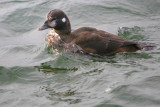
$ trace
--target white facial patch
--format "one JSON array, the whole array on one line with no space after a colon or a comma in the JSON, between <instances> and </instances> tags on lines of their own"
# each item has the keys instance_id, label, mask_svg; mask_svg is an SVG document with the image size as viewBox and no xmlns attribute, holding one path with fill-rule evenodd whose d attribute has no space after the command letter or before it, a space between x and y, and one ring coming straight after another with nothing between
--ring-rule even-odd
<instances>
[{"instance_id":1,"label":"white facial patch","mask_svg":"<svg viewBox=\"0 0 160 107\"><path fill-rule=\"evenodd\" d=\"M56 22L57 21L53 20L50 25L52 27L56 26Z\"/></svg>"},{"instance_id":2,"label":"white facial patch","mask_svg":"<svg viewBox=\"0 0 160 107\"><path fill-rule=\"evenodd\" d=\"M62 18L62 22L65 23L66 22L66 18L64 18L66 17Z\"/></svg>"}]
</instances>

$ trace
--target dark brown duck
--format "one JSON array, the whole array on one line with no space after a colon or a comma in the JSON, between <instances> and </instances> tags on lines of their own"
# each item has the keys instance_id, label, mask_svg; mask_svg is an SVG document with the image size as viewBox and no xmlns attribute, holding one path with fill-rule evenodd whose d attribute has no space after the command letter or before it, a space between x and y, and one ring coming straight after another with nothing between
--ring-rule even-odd
<instances>
[{"instance_id":1,"label":"dark brown duck","mask_svg":"<svg viewBox=\"0 0 160 107\"><path fill-rule=\"evenodd\" d=\"M105 31L99 30L95 28L87 27L82 27L72 32L71 31L71 27L70 22L68 18L64 12L60 10L56 9L51 11L50 11L47 16L47 20L45 22L39 29L39 30L43 30L49 28L53 28L55 31L60 37L63 42L60 43L66 44L70 44L70 43L74 44L82 49L86 52L101 55L106 56L110 56L120 52L134 52L138 50L150 50L154 48L155 47L154 44L148 43L143 43L130 41L113 34L109 33Z\"/></svg>"}]
</instances>

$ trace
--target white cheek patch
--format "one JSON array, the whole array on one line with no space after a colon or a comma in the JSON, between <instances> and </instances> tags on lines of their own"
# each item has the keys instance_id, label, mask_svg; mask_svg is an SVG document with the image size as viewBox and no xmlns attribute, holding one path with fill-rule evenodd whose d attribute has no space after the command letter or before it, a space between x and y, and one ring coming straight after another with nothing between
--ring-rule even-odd
<instances>
[{"instance_id":1,"label":"white cheek patch","mask_svg":"<svg viewBox=\"0 0 160 107\"><path fill-rule=\"evenodd\" d=\"M51 27L57 26L56 25L56 23L54 19L51 23Z\"/></svg>"},{"instance_id":2,"label":"white cheek patch","mask_svg":"<svg viewBox=\"0 0 160 107\"><path fill-rule=\"evenodd\" d=\"M62 22L65 23L66 22L66 18L64 18L66 17L62 18Z\"/></svg>"}]
</instances>

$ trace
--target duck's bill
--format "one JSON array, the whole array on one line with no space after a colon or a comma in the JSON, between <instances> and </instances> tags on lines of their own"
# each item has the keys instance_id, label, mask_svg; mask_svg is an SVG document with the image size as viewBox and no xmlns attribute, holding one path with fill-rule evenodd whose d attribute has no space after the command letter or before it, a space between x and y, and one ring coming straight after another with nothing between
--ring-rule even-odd
<instances>
[{"instance_id":1,"label":"duck's bill","mask_svg":"<svg viewBox=\"0 0 160 107\"><path fill-rule=\"evenodd\" d=\"M47 24L45 22L39 29L38 27L38 31L44 30L49 28Z\"/></svg>"}]
</instances>

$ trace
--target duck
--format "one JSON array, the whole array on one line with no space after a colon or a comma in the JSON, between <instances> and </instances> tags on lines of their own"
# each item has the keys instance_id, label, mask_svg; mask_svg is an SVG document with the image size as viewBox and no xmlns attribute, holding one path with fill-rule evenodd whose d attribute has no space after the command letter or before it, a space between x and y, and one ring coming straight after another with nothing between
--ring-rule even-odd
<instances>
[{"instance_id":1,"label":"duck","mask_svg":"<svg viewBox=\"0 0 160 107\"><path fill-rule=\"evenodd\" d=\"M62 10L58 9L53 9L55 10L51 10L47 15L47 19L42 26L37 29L40 31L50 28L55 30L54 31L59 37L57 38L60 38L56 40L56 44L63 44L63 46L58 46L58 47L63 49L66 48L69 50L73 51L75 48L72 47L75 46L76 48L76 52L78 52L82 51L88 53L96 54L102 56L112 56L118 53L123 52L135 52L139 50L152 50L155 46L154 44L150 43L134 42L118 36L114 34L101 30L91 27L81 27L73 31L71 31L71 25L69 19L65 13ZM55 44L54 41L50 41L50 44ZM52 35L52 39L53 38L56 36Z\"/></svg>"}]
</instances>

